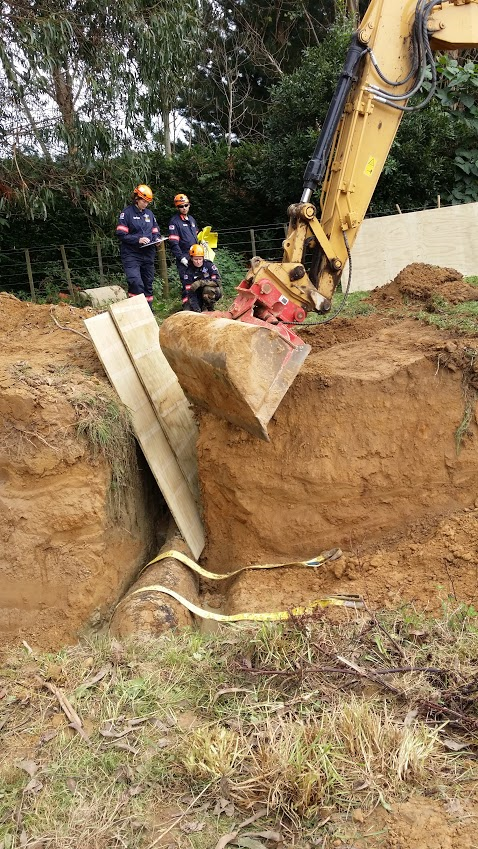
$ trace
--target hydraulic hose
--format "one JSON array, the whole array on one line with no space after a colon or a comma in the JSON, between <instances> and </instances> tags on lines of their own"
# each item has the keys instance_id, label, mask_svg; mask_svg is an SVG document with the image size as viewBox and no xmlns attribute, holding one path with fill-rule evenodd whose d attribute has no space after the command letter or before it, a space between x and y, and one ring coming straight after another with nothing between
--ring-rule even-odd
<instances>
[{"instance_id":1,"label":"hydraulic hose","mask_svg":"<svg viewBox=\"0 0 478 849\"><path fill-rule=\"evenodd\" d=\"M357 34L355 34L350 45L344 65L320 133L314 152L305 169L301 202L309 202L312 193L322 181L324 177L333 140L345 106L352 84L357 80L357 70L362 57L367 51L360 42Z\"/></svg>"}]
</instances>

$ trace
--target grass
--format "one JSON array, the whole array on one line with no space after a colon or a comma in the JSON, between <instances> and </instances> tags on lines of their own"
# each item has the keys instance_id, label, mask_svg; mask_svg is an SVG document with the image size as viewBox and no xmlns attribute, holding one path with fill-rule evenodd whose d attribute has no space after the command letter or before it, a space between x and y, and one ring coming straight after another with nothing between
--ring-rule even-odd
<instances>
[{"instance_id":1,"label":"grass","mask_svg":"<svg viewBox=\"0 0 478 849\"><path fill-rule=\"evenodd\" d=\"M70 400L78 418L76 428L78 436L85 438L94 458L102 457L111 469L110 499L113 517L120 515L125 489L129 484L135 460L134 447L134 435L129 411L118 399L115 393L106 386L95 393L87 394L72 394Z\"/></svg>"},{"instance_id":2,"label":"grass","mask_svg":"<svg viewBox=\"0 0 478 849\"><path fill-rule=\"evenodd\" d=\"M473 336L478 334L478 301L452 305L436 294L426 308L417 307L417 302L404 302L400 309L387 309L385 313L398 318L414 318L441 329L454 333ZM342 291L338 291L333 295L331 315L340 309L340 317L352 318L374 314L384 310L367 301L371 292L351 292L345 300ZM229 309L236 296L236 287L244 275L245 271L237 257L225 251L223 257L218 249L218 264L220 269L225 268L224 284L224 295L217 308L223 310ZM166 300L161 293L159 284L155 284L155 298L153 310L159 324L171 314L181 310L179 279L174 268L171 272L170 288L171 294ZM319 316L311 310L304 321L304 325L319 323L328 317ZM478 276L469 276L463 279L470 284L478 287Z\"/></svg>"},{"instance_id":3,"label":"grass","mask_svg":"<svg viewBox=\"0 0 478 849\"><path fill-rule=\"evenodd\" d=\"M211 635L186 630L151 641L123 643L103 638L50 654L21 649L11 652L0 674L1 719L3 744L0 760L0 846L16 849L24 845L69 849L111 849L122 846L150 849L165 831L165 846L214 849L221 835L237 830L239 825L257 812L259 820L242 831L245 846L264 849L278 843L256 834L280 834L284 846L318 845L328 849L350 828L360 846L369 846L353 811L372 817L376 806L388 808L416 794L440 798L445 788L452 799L466 793L473 772L478 723L475 695L478 688L478 615L475 609L445 600L441 618L432 621L411 607L377 616L357 611L352 620L335 625L323 616L277 624L223 628ZM82 721L86 739L71 727L48 681L61 690ZM446 748L450 736L463 749ZM352 660L360 675L341 661Z\"/></svg>"}]
</instances>

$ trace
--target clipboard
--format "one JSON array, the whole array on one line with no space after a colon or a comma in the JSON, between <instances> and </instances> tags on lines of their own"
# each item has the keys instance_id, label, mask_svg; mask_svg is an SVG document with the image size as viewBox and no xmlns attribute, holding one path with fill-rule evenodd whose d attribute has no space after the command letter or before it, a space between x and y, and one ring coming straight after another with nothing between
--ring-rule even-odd
<instances>
[{"instance_id":1,"label":"clipboard","mask_svg":"<svg viewBox=\"0 0 478 849\"><path fill-rule=\"evenodd\" d=\"M163 236L158 239L149 242L144 244L139 245L140 248L145 248L160 244L165 241L168 240L168 236Z\"/></svg>"}]
</instances>

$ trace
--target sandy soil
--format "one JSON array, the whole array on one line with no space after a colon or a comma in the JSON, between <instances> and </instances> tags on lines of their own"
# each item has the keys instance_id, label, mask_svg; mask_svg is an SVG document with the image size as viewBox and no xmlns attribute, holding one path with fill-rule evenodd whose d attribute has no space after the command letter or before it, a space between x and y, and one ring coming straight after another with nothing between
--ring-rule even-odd
<instances>
[{"instance_id":1,"label":"sandy soil","mask_svg":"<svg viewBox=\"0 0 478 849\"><path fill-rule=\"evenodd\" d=\"M446 596L471 603L476 596L478 569L478 413L475 393L478 387L477 341L436 330L414 320L397 318L395 311L404 299L419 306L448 286L463 299L477 293L454 270L417 265L407 267L391 284L371 293L370 300L381 308L378 314L336 320L324 326L304 328L302 334L313 350L269 425L270 444L208 414L201 414L198 453L208 543L201 562L212 571L227 572L244 564L308 559L322 550L340 545L345 556L314 571L244 572L222 597L212 586L205 585L203 602L227 611L285 609L329 592L359 592L372 606L393 606L405 601L436 611ZM0 632L50 648L75 639L84 628L102 624L137 571L158 548L164 509L144 460L133 470L120 517L110 515L111 470L77 434L76 399L103 391L110 386L84 329L83 319L92 312L67 306L35 306L1 293L0 440ZM457 451L456 432L468 407L470 421Z\"/></svg>"},{"instance_id":2,"label":"sandy soil","mask_svg":"<svg viewBox=\"0 0 478 849\"><path fill-rule=\"evenodd\" d=\"M370 294L370 302L380 305L380 313L349 320L339 318L324 327L310 327L300 333L314 349L269 425L269 445L207 414L202 414L198 451L208 539L204 560L212 571L230 572L232 566L310 558L323 549L340 546L345 557L313 572L295 569L284 570L279 581L275 572L245 572L236 580L227 595L227 611L285 609L329 592L358 592L373 606L394 606L404 601L435 611L447 596L470 603L476 598L478 570L478 406L478 362L472 354L478 347L477 338L454 337L411 319L401 320L391 313L406 300L410 306L413 291L417 309L446 286L455 286L463 298L477 297L477 289L465 283L456 271L418 264L406 268L392 283ZM458 445L456 433L468 405L471 416L466 435ZM209 602L214 603L214 589L210 589Z\"/></svg>"},{"instance_id":3,"label":"sandy soil","mask_svg":"<svg viewBox=\"0 0 478 849\"><path fill-rule=\"evenodd\" d=\"M130 486L124 489L119 516L111 516L111 469L101 457L94 457L84 437L77 437L78 402L110 388L82 322L92 311L65 306L54 307L24 303L7 294L0 294L0 343L2 350L0 379L0 632L4 638L21 639L50 649L75 640L81 630L100 625L150 552L155 552L162 507L159 498L152 499L152 477L144 460L132 468Z\"/></svg>"}]
</instances>

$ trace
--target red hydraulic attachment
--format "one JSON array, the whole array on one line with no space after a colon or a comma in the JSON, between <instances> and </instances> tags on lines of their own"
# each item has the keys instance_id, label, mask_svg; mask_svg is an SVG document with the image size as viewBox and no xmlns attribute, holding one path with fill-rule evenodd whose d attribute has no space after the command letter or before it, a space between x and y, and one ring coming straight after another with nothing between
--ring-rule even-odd
<instances>
[{"instance_id":1,"label":"red hydraulic attachment","mask_svg":"<svg viewBox=\"0 0 478 849\"><path fill-rule=\"evenodd\" d=\"M266 326L277 331L284 339L294 347L304 345L304 341L287 326L287 322L303 322L306 316L305 309L291 301L285 296L266 277L252 283L246 280L242 281L237 288L238 293L232 305L228 311L214 311L213 316L238 320L245 323L262 326Z\"/></svg>"}]
</instances>

